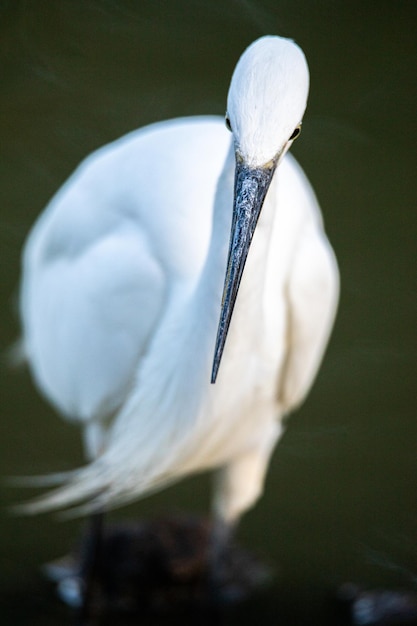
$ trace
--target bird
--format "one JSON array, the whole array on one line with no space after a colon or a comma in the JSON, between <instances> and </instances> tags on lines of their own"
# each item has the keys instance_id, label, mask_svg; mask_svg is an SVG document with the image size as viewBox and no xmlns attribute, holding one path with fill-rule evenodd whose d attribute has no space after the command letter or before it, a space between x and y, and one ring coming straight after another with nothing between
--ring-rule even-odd
<instances>
[{"instance_id":1,"label":"bird","mask_svg":"<svg viewBox=\"0 0 417 626\"><path fill-rule=\"evenodd\" d=\"M287 416L303 402L316 376L333 327L339 296L339 275L336 257L325 233L322 216L314 191L298 162L287 152L300 133L309 90L309 71L304 53L293 40L269 34L254 41L242 54L232 74L225 115L184 117L155 123L133 131L88 155L54 196L33 227L24 246L20 300L23 350L36 386L64 419L80 424L87 462L82 467L44 479L54 487L25 506L31 514L59 508L81 515L118 507L167 487L189 475L209 471L213 473L212 515L227 527L234 527L261 495L271 455L284 430Z\"/></svg>"}]
</instances>

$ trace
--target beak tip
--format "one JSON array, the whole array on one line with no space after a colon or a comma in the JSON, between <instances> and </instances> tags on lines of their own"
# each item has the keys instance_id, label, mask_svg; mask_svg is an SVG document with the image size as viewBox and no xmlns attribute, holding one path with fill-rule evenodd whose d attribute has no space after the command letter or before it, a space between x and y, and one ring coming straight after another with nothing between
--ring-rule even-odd
<instances>
[{"instance_id":1,"label":"beak tip","mask_svg":"<svg viewBox=\"0 0 417 626\"><path fill-rule=\"evenodd\" d=\"M219 363L215 360L213 364L211 376L211 381L210 379L211 384L215 384L216 382L219 367Z\"/></svg>"}]
</instances>

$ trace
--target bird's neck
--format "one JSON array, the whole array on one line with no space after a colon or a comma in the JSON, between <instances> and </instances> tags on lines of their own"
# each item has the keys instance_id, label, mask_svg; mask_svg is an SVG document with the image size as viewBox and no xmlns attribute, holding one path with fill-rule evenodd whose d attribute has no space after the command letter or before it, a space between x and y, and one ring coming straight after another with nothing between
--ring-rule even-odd
<instances>
[{"instance_id":1,"label":"bird's neck","mask_svg":"<svg viewBox=\"0 0 417 626\"><path fill-rule=\"evenodd\" d=\"M198 283L184 293L178 293L154 345L139 374L141 382L122 418L117 421L117 430L123 443L123 432L127 432L130 421L135 421L139 411L144 428L139 434L141 441L131 440L132 448L139 449L142 440L147 442L141 448L147 452L142 460L145 474L148 467L159 467L159 473L146 478L151 485L163 484L165 471L172 476L171 460L176 457L183 459L176 469L177 476L191 470L196 441L205 437L213 422L207 416L224 415L230 405L223 399L234 401L229 391L231 380L239 380L243 391L250 390L249 380L260 356L259 345L254 348L262 329L263 271L267 258L270 223L273 218L272 204L267 198L252 244L238 296L216 384L210 385L211 371L225 275L232 216L234 177L234 155L231 149L218 183L214 206L211 241L205 263ZM166 449L171 449L171 455L166 456ZM155 458L159 456L159 461L155 465ZM148 458L153 460L147 465Z\"/></svg>"}]
</instances>

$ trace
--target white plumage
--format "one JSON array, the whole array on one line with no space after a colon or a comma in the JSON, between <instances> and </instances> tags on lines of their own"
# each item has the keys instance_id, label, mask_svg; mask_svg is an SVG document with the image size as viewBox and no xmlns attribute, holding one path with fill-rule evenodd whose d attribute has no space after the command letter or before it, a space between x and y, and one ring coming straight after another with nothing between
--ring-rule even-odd
<instances>
[{"instance_id":1,"label":"white plumage","mask_svg":"<svg viewBox=\"0 0 417 626\"><path fill-rule=\"evenodd\" d=\"M282 430L282 418L303 400L317 372L333 322L338 296L338 272L333 253L324 233L320 211L309 183L293 157L285 155L304 113L308 89L308 70L302 51L291 41L277 37L265 37L253 43L242 56L233 75L228 100L229 133L220 117L194 117L161 122L136 131L90 155L56 194L32 230L24 251L21 309L25 352L38 387L64 417L81 422L90 463L68 475L63 485L31 506L32 511L76 505L87 511L102 506L116 506L174 482L190 473L211 469L219 471L214 496L215 515L233 523L260 495L270 454ZM238 172L262 177L268 173L267 193L245 267L216 384L209 384L222 301L233 209L258 193L258 179L234 190L235 160ZM227 285L234 271L229 264L223 305L227 306Z\"/></svg>"}]
</instances>

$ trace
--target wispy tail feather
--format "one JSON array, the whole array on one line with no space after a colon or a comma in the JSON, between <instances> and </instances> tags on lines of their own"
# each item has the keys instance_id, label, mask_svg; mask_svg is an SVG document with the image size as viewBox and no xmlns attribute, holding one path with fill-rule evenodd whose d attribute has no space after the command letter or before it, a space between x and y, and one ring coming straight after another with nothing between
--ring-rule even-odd
<instances>
[{"instance_id":1,"label":"wispy tail feather","mask_svg":"<svg viewBox=\"0 0 417 626\"><path fill-rule=\"evenodd\" d=\"M62 485L70 480L75 475L77 470L71 470L64 472L57 472L44 475L26 476L15 476L7 477L3 480L9 487L30 488L44 488Z\"/></svg>"},{"instance_id":2,"label":"wispy tail feather","mask_svg":"<svg viewBox=\"0 0 417 626\"><path fill-rule=\"evenodd\" d=\"M99 511L113 509L156 492L178 480L179 476L175 477L160 473L147 478L146 482L135 481L135 486L118 483L116 475L109 479L109 474L99 460L91 465L73 471L53 474L48 476L29 477L29 482L23 486L45 487L59 485L57 488L30 500L12 507L13 512L25 515L34 515L60 509L58 516L62 519L70 519L90 514Z\"/></svg>"},{"instance_id":3,"label":"wispy tail feather","mask_svg":"<svg viewBox=\"0 0 417 626\"><path fill-rule=\"evenodd\" d=\"M53 486L57 484L62 484L59 487L29 501L17 505L13 507L14 512L27 515L33 515L59 509L66 509L90 499L89 505L93 511L96 507L93 504L97 498L97 494L104 492L106 488L101 484L97 484L97 481L89 479L88 473L90 468L86 467L69 473L64 478L64 480L53 480L58 475L53 475L48 485L48 477L45 477L45 484L35 480L33 484L37 482L36 486ZM69 515L69 510L64 516ZM42 479L44 477L34 477Z\"/></svg>"}]
</instances>

